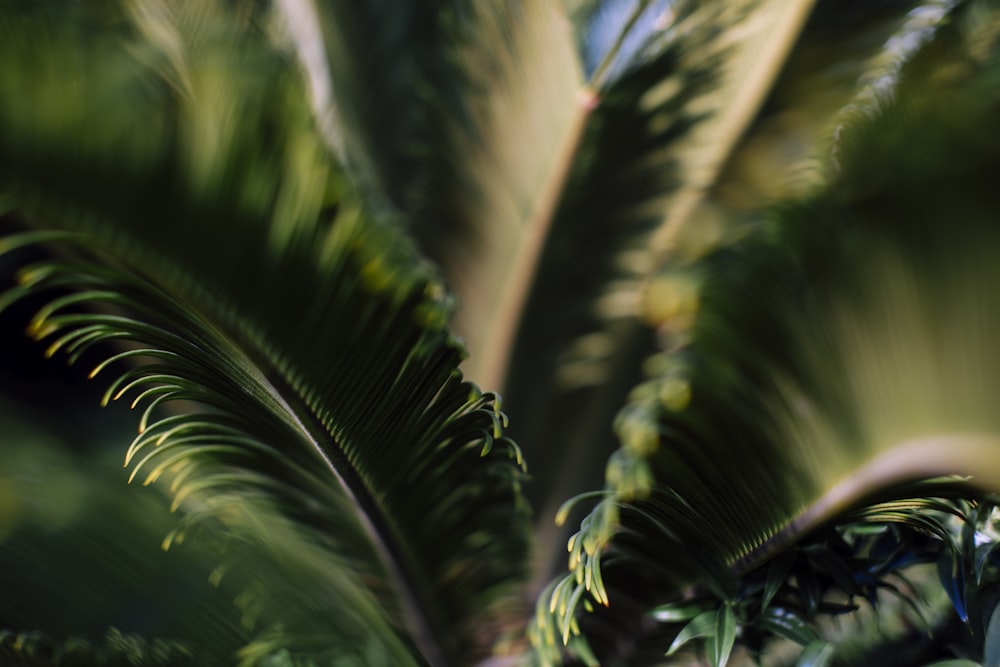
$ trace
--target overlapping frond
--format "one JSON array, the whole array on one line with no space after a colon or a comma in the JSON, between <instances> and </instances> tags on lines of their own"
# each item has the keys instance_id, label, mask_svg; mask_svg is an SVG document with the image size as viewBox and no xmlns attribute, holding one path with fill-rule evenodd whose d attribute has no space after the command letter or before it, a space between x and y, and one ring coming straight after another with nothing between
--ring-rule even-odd
<instances>
[{"instance_id":1,"label":"overlapping frond","mask_svg":"<svg viewBox=\"0 0 1000 667\"><path fill-rule=\"evenodd\" d=\"M663 256L663 226L678 227L672 209L688 207L712 181L738 137L755 114L812 4L782 0L764 3L611 3L599 13L621 13L605 40L595 38L594 3L535 2L416 5L387 9L386 3L284 2L288 15L319 17L320 31L297 31L298 53L305 61L322 52L326 59L312 69L323 91L335 91L320 116L337 120L337 144L343 146L354 173L387 206L402 211L424 250L439 263L462 301L455 329L468 341L472 355L464 367L472 379L510 395L521 415L519 436L544 474L559 469L557 484L534 487L533 499L546 525L558 503L596 480L581 472L610 451L610 418L640 374L641 360L653 350L651 330L634 322L640 286ZM572 455L557 443L574 443ZM577 419L581 404L590 419Z\"/></svg>"},{"instance_id":2,"label":"overlapping frond","mask_svg":"<svg viewBox=\"0 0 1000 667\"><path fill-rule=\"evenodd\" d=\"M704 168L695 177L691 161L711 162L713 174L733 143L711 129L732 122L733 111L746 115L737 125L747 123L767 89L772 72L756 83L742 80L739 67L777 68L781 54L759 58L753 46L764 35L782 31L771 8L755 3L679 3L611 3L635 11L624 20L636 33L613 42L594 68L595 103L553 218L550 234L521 324L506 386L513 410L522 416L515 424L515 436L528 450L536 471L560 470L555 485L532 489L541 522L550 522L560 502L599 481L600 463L613 448L612 422L629 389L642 378L642 362L657 348L654 330L640 319L644 285L661 262L654 241L679 198L704 190ZM542 533L546 571L563 536ZM805 10L809 3L778 3L792 15ZM703 250L719 240L709 231L702 244ZM736 99L747 91L738 83L753 89L752 100ZM781 39L794 40L795 29L791 26Z\"/></svg>"},{"instance_id":3,"label":"overlapping frond","mask_svg":"<svg viewBox=\"0 0 1000 667\"><path fill-rule=\"evenodd\" d=\"M408 3L283 3L287 6L309 4L320 19L330 88L342 92L334 108L354 174L386 205L402 212L426 252L440 264L466 306L458 313L457 330L468 341L472 356L466 366L471 378L485 386L498 387L514 328L546 234L552 210L589 107L570 24L559 1L440 3L433 6Z\"/></svg>"},{"instance_id":4,"label":"overlapping frond","mask_svg":"<svg viewBox=\"0 0 1000 667\"><path fill-rule=\"evenodd\" d=\"M480 3L452 28L455 58L464 103L455 109L438 104L435 131L426 140L444 139L439 147L441 163L431 177L431 193L438 198L427 211L424 236L432 238L443 228L456 230L437 257L463 303L456 322L457 331L468 341L471 353L467 368L471 377L489 387L500 387L504 379L511 345L551 227L553 214L593 106L592 92L586 88L570 25L560 2Z\"/></svg>"},{"instance_id":5,"label":"overlapping frond","mask_svg":"<svg viewBox=\"0 0 1000 667\"><path fill-rule=\"evenodd\" d=\"M483 654L498 633L478 634L483 627L504 628L511 584L522 574L527 536L519 493L521 464L516 446L503 438L505 420L494 397L465 382L457 369L465 350L445 329L451 305L434 273L416 256L399 230L364 211L324 147L293 52L270 8L248 3L141 3L75 7L58 14L48 2L4 14L0 78L0 179L17 218L30 230L4 240L4 249L45 242L53 255L21 270L21 285L3 300L50 290L54 298L32 321L30 333L48 344L49 355L107 349L94 375L113 377L106 399L127 398L143 408L140 432L127 453L133 476L149 484L162 478L184 516L174 541L210 525L228 541L222 577L248 582L240 602L259 636L242 657L248 662L284 651L336 656L362 664L378 655L385 664L453 664ZM260 580L256 557L290 564L284 578Z\"/></svg>"},{"instance_id":6,"label":"overlapping frond","mask_svg":"<svg viewBox=\"0 0 1000 667\"><path fill-rule=\"evenodd\" d=\"M620 641L622 627L643 617L653 605L681 596L688 586L707 579L723 589L730 569L745 570L872 493L912 479L948 474L971 475L973 484L990 489L1000 484L998 438L995 336L1000 324L996 263L1000 242L993 220L994 197L985 177L997 167L995 95L983 94L995 80L996 57L987 22L969 23L958 15L933 43L932 65L918 56L901 74L901 94L866 108L840 136L837 154L839 173L826 193L781 209L747 239L715 254L700 265L702 288L693 290L691 344L649 362L654 379L638 388L615 425L623 446L609 459L604 495L570 542L570 575L551 589L551 605L540 607L538 645L587 632L585 608L611 604L613 630L596 620L591 628L607 655L627 655L639 639Z\"/></svg>"}]
</instances>

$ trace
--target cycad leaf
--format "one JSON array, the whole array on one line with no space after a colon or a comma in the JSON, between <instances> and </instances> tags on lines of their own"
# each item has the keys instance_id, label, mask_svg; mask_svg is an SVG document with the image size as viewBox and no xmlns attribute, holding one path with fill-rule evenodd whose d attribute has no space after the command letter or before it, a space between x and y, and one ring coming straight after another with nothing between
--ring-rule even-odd
<instances>
[{"instance_id":1,"label":"cycad leaf","mask_svg":"<svg viewBox=\"0 0 1000 667\"><path fill-rule=\"evenodd\" d=\"M441 135L447 142L430 148L441 152L445 162L434 177L434 196L441 200L428 210L421 238L439 235L443 224L457 231L448 241L450 247L434 253L464 303L455 325L469 345L468 375L485 386L499 387L504 379L510 349L552 222L554 211L594 103L593 92L586 87L569 22L559 1L545 0L533 2L477 2L453 28L453 58L462 63L457 80L462 87L461 106L439 110L437 134L426 137L429 142Z\"/></svg>"},{"instance_id":2,"label":"cycad leaf","mask_svg":"<svg viewBox=\"0 0 1000 667\"><path fill-rule=\"evenodd\" d=\"M812 1L770 0L751 4L752 10L745 21L736 25L728 39L733 39L732 51L727 58L728 66L723 74L717 99L725 104L717 109L711 122L700 125L688 139L681 155L687 176L684 190L673 198L663 225L653 237L652 248L663 261L666 252L675 248L678 235L707 189L713 185L726 159L762 104L812 9ZM742 11L737 6L732 11Z\"/></svg>"},{"instance_id":3,"label":"cycad leaf","mask_svg":"<svg viewBox=\"0 0 1000 667\"><path fill-rule=\"evenodd\" d=\"M335 92L328 111L339 119L339 135L358 176L389 206L402 210L427 251L442 264L465 304L456 325L473 352L467 366L471 377L486 386L497 386L516 323L578 135L590 110L571 27L560 3L554 0L526 2L369 3L290 1L281 3L290 15L318 15L324 41L326 84ZM310 49L301 35L295 40L300 54Z\"/></svg>"},{"instance_id":4,"label":"cycad leaf","mask_svg":"<svg viewBox=\"0 0 1000 667\"><path fill-rule=\"evenodd\" d=\"M618 45L595 55L585 76L570 16L580 26L593 7L566 12L558 1L418 4L288 1L281 4L290 15L319 16L327 65L313 68L338 97L320 114L340 119L339 140L356 172L388 205L404 211L423 247L440 263L463 303L455 328L469 343L471 355L464 369L473 380L512 396L520 417L519 441L528 442L540 473L559 469L558 484L533 487L540 522L547 524L560 501L600 481L583 471L597 470L614 442L606 425L640 373L639 365L652 349L650 330L627 319L636 313L634 296L657 254L648 252L651 237L666 215L668 198L681 188L680 202L707 186L759 105L811 6L811 1L677 3L639 2L608 43ZM546 524L540 558L543 578L563 537ZM299 31L298 54L314 53L315 32ZM698 119L708 119L697 140L687 134ZM572 456L553 443L574 442ZM508 369L527 369L523 375L508 376ZM686 183L696 166L699 177ZM619 304L626 295L625 319Z\"/></svg>"},{"instance_id":5,"label":"cycad leaf","mask_svg":"<svg viewBox=\"0 0 1000 667\"><path fill-rule=\"evenodd\" d=\"M977 42L981 58L948 85L936 73L964 57L968 37L956 28L944 31L934 44L934 72L928 75L920 58L906 73L895 103L885 101L843 133L838 147L841 173L826 193L780 210L755 235L709 258L691 345L672 354L670 374L637 389L617 426L623 447L610 460L607 490L619 499L621 522L616 526L585 519L575 539L596 545L605 590L595 595L634 609L679 597L692 580L712 576L710 568L725 566L742 571L876 492L892 497L891 488L911 480L949 474L972 475L974 484L990 489L1000 483L995 454L1000 426L990 398L998 393L994 337L1000 326L1000 302L987 286L1000 281L995 262L1000 243L991 215L993 196L983 177L998 165L995 96L988 92L996 70L995 46ZM661 399L663 382L688 381L691 401L682 407ZM889 511L883 519L908 522L951 541L937 520ZM587 572L590 568L585 557L570 567ZM905 137L924 137L917 147Z\"/></svg>"},{"instance_id":6,"label":"cycad leaf","mask_svg":"<svg viewBox=\"0 0 1000 667\"><path fill-rule=\"evenodd\" d=\"M174 540L203 527L221 527L232 537L228 556L252 587L243 602L248 621L276 629L301 594L300 636L284 632L268 651L294 647L366 655L381 651L395 664L466 661L490 648L473 636L484 623L506 627L510 586L522 572L526 538L519 500L519 453L501 434L505 420L493 397L462 381L457 366L464 352L444 327L450 304L435 276L415 255L398 230L363 212L327 154L308 110L304 84L280 38L267 32L271 9L251 3L184 5L146 1L125 9L112 2L52 14L46 2L3 15L0 78L0 179L28 226L65 230L53 259L23 269L22 282L31 291L76 289L79 295L39 313L30 333L71 354L116 340L149 351L119 358L100 374L119 372L109 398L127 396L149 407L128 458L143 482L166 481L185 517ZM279 591L254 581L253 558L257 552L298 566ZM159 406L184 401L203 407L158 419ZM66 104L66 80L88 93Z\"/></svg>"},{"instance_id":7,"label":"cycad leaf","mask_svg":"<svg viewBox=\"0 0 1000 667\"><path fill-rule=\"evenodd\" d=\"M658 263L650 245L675 197L683 196L690 174L686 156L698 128L713 126L722 110L735 109L726 80L732 67L752 61L741 50L757 31L777 29L757 3L651 3L617 3L626 10L625 26L646 30L634 53L605 78L598 67L591 80L595 98L550 225L550 231L531 292L520 320L504 389L512 410L520 416L513 426L518 441L529 449L534 471L556 479L557 483L528 489L539 511L543 577L552 565L550 552L558 557L558 532L544 526L564 499L592 487L599 464L613 448L613 434L609 425L628 391L642 376L642 363L655 349L655 332L639 320L642 286ZM742 108L752 114L752 103ZM755 30L743 30L751 22Z\"/></svg>"},{"instance_id":8,"label":"cycad leaf","mask_svg":"<svg viewBox=\"0 0 1000 667\"><path fill-rule=\"evenodd\" d=\"M612 435L607 425L628 389L641 378L641 367L655 343L649 327L634 320L635 315L660 328L659 337L669 345L681 342L696 310L702 271L689 263L727 236L733 221L717 222L719 203L734 205L729 190L746 191L747 185L726 171L723 183L710 190L713 206L685 223L663 215L682 200L684 210L704 194L699 179L714 181L718 165L751 163L763 140L754 135L767 131L756 124L730 157L737 136L718 131L719 124L749 122L755 106L734 102L764 96L775 72L809 4L757 3L743 10L748 16L741 22L739 4L673 3L651 30L657 49L639 56L603 90L581 144L578 162L565 189L510 366L513 372L506 386L518 441L530 450L533 469L543 473L558 465L558 486L546 485L552 496L538 500L543 522L557 502L593 486L586 474L596 468L590 461L611 446ZM850 100L860 74L871 75L864 64L904 15L910 3L900 2L874 8L860 3L843 10L823 5L802 35L761 117L806 120L806 127L786 128L794 137L778 136L764 153L796 156L780 170L755 170L741 179L772 189L752 200L759 205L808 170L811 184L824 169L802 167L826 157L840 106ZM689 386L680 378L660 385L661 400L682 407L689 398ZM665 266L650 236L669 240L670 259ZM631 3L606 3L605 13L612 14ZM552 368L549 381L540 381L538 368ZM558 442L572 443L572 457L558 449ZM670 15L677 29L661 30ZM826 65L816 71L809 68L818 60ZM700 158L709 162L691 169Z\"/></svg>"}]
</instances>

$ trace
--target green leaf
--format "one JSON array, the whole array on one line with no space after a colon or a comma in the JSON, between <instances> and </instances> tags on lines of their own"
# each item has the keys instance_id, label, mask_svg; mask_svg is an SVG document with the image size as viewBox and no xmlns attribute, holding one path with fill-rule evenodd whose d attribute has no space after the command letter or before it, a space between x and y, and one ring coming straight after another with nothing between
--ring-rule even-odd
<instances>
[{"instance_id":1,"label":"green leaf","mask_svg":"<svg viewBox=\"0 0 1000 667\"><path fill-rule=\"evenodd\" d=\"M1000 160L1000 146L993 140L997 100L981 91L992 85L996 56L991 52L964 80L948 82L924 70L923 55L910 55L915 62L898 84L899 96L842 126L837 137L838 164L826 189L771 213L745 237L697 264L703 276L694 324L684 342L663 352L675 362L651 369L661 374L637 389L627 414L650 405L648 386L685 367L691 398L681 411L662 404L645 417L644 431L657 434L655 445L636 449L625 437L611 460L628 456L645 462L652 484L646 497L638 497L609 474L604 488L620 493L621 527L604 547L603 579L611 602L627 597L639 610L687 590L705 591L711 578L705 563L723 563L737 574L746 574L823 525L858 516L921 531L950 547L955 542L954 509L948 502L916 500L895 504L911 481L951 475L975 476L966 492L971 499L1000 481L995 451L1000 438L1000 420L987 398L999 391L1000 359L989 341L1000 324L1000 300L974 286L1000 281L993 255L1000 252L1000 236L989 222L993 196L978 176L994 169ZM935 68L963 61L969 45L945 37L924 52ZM806 570L798 584L806 607L818 613L825 583ZM918 151L905 136L935 137ZM949 183L949 188L924 189L919 183Z\"/></svg>"},{"instance_id":2,"label":"green leaf","mask_svg":"<svg viewBox=\"0 0 1000 667\"><path fill-rule=\"evenodd\" d=\"M782 45L796 33L795 22L809 2L782 3L780 17L772 12L777 3L675 2L667 12L659 2L633 3L620 11L638 19L628 40L642 42L642 48L627 65L593 75L577 103L587 108L583 126L549 214L547 236L523 310L514 313L514 337L502 391L512 412L519 415L511 434L529 450L534 472L559 480L553 485L537 485L527 489L542 521L548 521L564 499L601 484L600 468L615 444L615 434L610 426L632 387L642 379L645 360L656 352L656 335L642 305L662 262L652 243L673 220L674 203L702 190L705 164L721 165L736 136L728 132L751 118L783 56ZM666 289L676 288L678 308L664 308L682 321L696 303L688 299L700 275L681 265ZM563 566L559 554L568 535L545 530L541 561L547 568ZM668 404L683 406L686 384L681 376L661 395ZM760 69L754 77L733 76L739 68ZM758 48L765 34L771 48ZM559 570L539 573L543 581Z\"/></svg>"},{"instance_id":3,"label":"green leaf","mask_svg":"<svg viewBox=\"0 0 1000 667\"><path fill-rule=\"evenodd\" d=\"M18 219L33 229L67 236L47 248L52 254L22 271L23 291L51 298L30 327L32 335L80 359L103 353L112 399L127 397L143 406L142 430L127 453L137 481L163 484L183 518L165 545L199 537L220 547L223 579L246 586L236 601L260 642L247 655L288 650L340 651L354 656L373 641L394 665L463 662L489 651L495 638L478 632L482 624L512 625L527 560L527 517L520 489L523 465L518 447L505 438L499 399L465 382L458 368L465 350L445 327L452 305L441 283L391 216L377 215L325 149L303 75L286 53L287 42L264 29L275 17L267 3L108 3L50 13L48 3L33 3L3 12L0 59L0 188L11 195ZM285 561L288 569L269 580L260 561Z\"/></svg>"},{"instance_id":4,"label":"green leaf","mask_svg":"<svg viewBox=\"0 0 1000 667\"><path fill-rule=\"evenodd\" d=\"M819 580L817 572L810 568L800 567L796 572L796 579L798 586L798 593L808 617L813 617L817 612L822 599L822 586Z\"/></svg>"},{"instance_id":5,"label":"green leaf","mask_svg":"<svg viewBox=\"0 0 1000 667\"><path fill-rule=\"evenodd\" d=\"M938 562L938 575L953 607L961 620L965 623L969 620L966 601L967 593L966 580L964 564L959 555L949 549L941 557Z\"/></svg>"},{"instance_id":6,"label":"green leaf","mask_svg":"<svg viewBox=\"0 0 1000 667\"><path fill-rule=\"evenodd\" d=\"M579 15L600 23L611 2L252 0L71 2L8 2L0 14L0 206L6 223L32 230L6 244L24 265L0 309L35 308L28 334L107 385L104 402L131 401L140 429L124 456L132 479L165 490L180 518L164 546L199 540L220 554L212 582L231 591L252 640L233 659L247 664L486 664L518 652L526 602L543 587L564 535L549 526L565 499L604 484L569 545L571 573L546 590L532 638L544 662L578 658L589 664L641 664L674 631L648 616L662 601L714 595L724 600L705 635L712 662L725 664L735 643L736 617L762 609L772 625L794 582L810 615L848 607L824 601L830 587L871 595L896 568L962 544L945 582L964 595L966 564L981 579L971 524L957 529L952 498L908 500L911 480L958 472L980 487L998 487L997 355L995 178L998 168L995 31L990 2L921 3L905 22L930 24L890 36L884 29L915 3L822 4L810 21L811 0L634 2L589 76L580 65ZM499 398L464 381L463 372L510 395L534 462L538 549L530 551L522 452L509 440ZM789 161L800 167L803 154L819 156L805 198L766 212L733 175L743 171L780 192ZM856 63L814 55L830 45L824 13L843 25L877 12L879 25L843 41ZM841 542L823 541L843 521L868 521L892 549L854 527ZM454 307L446 283L465 301L455 329L471 343L471 357L446 327ZM666 622L698 621L704 606L659 608ZM786 103L796 79L812 91L804 105ZM849 83L827 87L800 71L821 70ZM755 167L783 150L798 155L774 170ZM812 643L805 653L824 663L833 649ZM793 127L759 151L777 121ZM422 258L424 252L444 268L444 280ZM808 640L799 624L780 631ZM12 503L0 492L0 519Z\"/></svg>"},{"instance_id":7,"label":"green leaf","mask_svg":"<svg viewBox=\"0 0 1000 667\"><path fill-rule=\"evenodd\" d=\"M735 642L736 628L736 619L732 605L726 603L717 611L715 631L707 637L706 648L710 663L716 667L725 667L728 661Z\"/></svg>"},{"instance_id":8,"label":"green leaf","mask_svg":"<svg viewBox=\"0 0 1000 667\"><path fill-rule=\"evenodd\" d=\"M770 562L767 569L767 573L761 600L761 612L765 611L779 589L785 584L795 562L796 556L796 550L787 550L779 555Z\"/></svg>"},{"instance_id":9,"label":"green leaf","mask_svg":"<svg viewBox=\"0 0 1000 667\"><path fill-rule=\"evenodd\" d=\"M771 607L760 614L753 622L755 626L806 647L819 640L815 630L792 611L778 607Z\"/></svg>"},{"instance_id":10,"label":"green leaf","mask_svg":"<svg viewBox=\"0 0 1000 667\"><path fill-rule=\"evenodd\" d=\"M802 653L796 663L796 667L826 667L834 657L834 645L821 641L814 641L805 647Z\"/></svg>"},{"instance_id":11,"label":"green leaf","mask_svg":"<svg viewBox=\"0 0 1000 667\"><path fill-rule=\"evenodd\" d=\"M659 622L668 623L674 623L684 621L688 621L708 611L714 606L710 602L699 600L694 601L674 603L659 606L652 610L653 618Z\"/></svg>"},{"instance_id":12,"label":"green leaf","mask_svg":"<svg viewBox=\"0 0 1000 667\"><path fill-rule=\"evenodd\" d=\"M853 596L862 593L855 579L855 575L845 560L834 553L830 548L820 545L808 547L805 551L810 562L816 569L832 579L837 587L848 596Z\"/></svg>"},{"instance_id":13,"label":"green leaf","mask_svg":"<svg viewBox=\"0 0 1000 667\"><path fill-rule=\"evenodd\" d=\"M709 636L716 632L719 628L719 624L720 614L725 613L720 609L703 612L697 616L683 627L666 651L666 655L670 656L686 644L693 640Z\"/></svg>"}]
</instances>

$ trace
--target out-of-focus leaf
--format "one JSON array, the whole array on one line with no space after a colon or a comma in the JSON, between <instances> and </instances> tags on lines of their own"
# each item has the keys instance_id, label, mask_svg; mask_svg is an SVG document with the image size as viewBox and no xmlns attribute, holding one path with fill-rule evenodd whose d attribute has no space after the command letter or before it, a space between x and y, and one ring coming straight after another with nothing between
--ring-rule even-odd
<instances>
[{"instance_id":1,"label":"out-of-focus leaf","mask_svg":"<svg viewBox=\"0 0 1000 667\"><path fill-rule=\"evenodd\" d=\"M785 583L791 571L796 559L796 552L793 548L780 554L770 562L767 569L767 573L763 593L761 600L761 611L766 610L774 596Z\"/></svg>"},{"instance_id":2,"label":"out-of-focus leaf","mask_svg":"<svg viewBox=\"0 0 1000 667\"><path fill-rule=\"evenodd\" d=\"M833 658L834 652L834 645L821 641L815 641L806 646L796 663L795 667L826 667Z\"/></svg>"},{"instance_id":3,"label":"out-of-focus leaf","mask_svg":"<svg viewBox=\"0 0 1000 667\"><path fill-rule=\"evenodd\" d=\"M1000 438L1000 418L989 397L1000 392L1000 356L991 341L1000 327L1000 303L995 292L980 288L1000 280L994 256L1000 251L1000 236L991 221L996 198L982 177L999 163L996 97L982 92L995 84L996 42L976 65L968 65L963 77L936 76L915 65L902 76L894 97L839 130L838 170L826 190L776 212L732 246L706 258L697 314L689 342L669 354L690 386L690 400L679 410L639 387L627 412L630 433L655 434L655 438L626 438L612 459L625 458L654 482L645 498L608 475L605 489L619 494L619 530L599 532L584 518L578 538L603 544L603 581L613 610L620 595L623 614L693 586L708 588L705 563L719 562L744 573L831 520L851 515L925 534L950 549L955 540L951 506L934 500L893 503L913 480L972 474L979 489L995 487L1000 478L996 448ZM969 47L942 22L939 36L924 42L923 54L961 69ZM937 558L934 549L910 551L898 543L880 566L892 570L916 559ZM807 567L798 583L807 610L818 612L823 585L814 585ZM855 509L876 495L879 506L869 512ZM596 610L595 633L604 627L604 610ZM955 187L930 189L920 185L941 181Z\"/></svg>"},{"instance_id":4,"label":"out-of-focus leaf","mask_svg":"<svg viewBox=\"0 0 1000 667\"><path fill-rule=\"evenodd\" d=\"M714 605L705 601L692 601L675 603L659 606L652 611L653 618L660 622L669 623L674 623L684 621L688 621L708 611Z\"/></svg>"},{"instance_id":5,"label":"out-of-focus leaf","mask_svg":"<svg viewBox=\"0 0 1000 667\"><path fill-rule=\"evenodd\" d=\"M799 596L808 616L811 617L817 613L822 597L822 588L816 572L809 568L805 567L801 567L797 569L795 576L798 587Z\"/></svg>"},{"instance_id":6,"label":"out-of-focus leaf","mask_svg":"<svg viewBox=\"0 0 1000 667\"><path fill-rule=\"evenodd\" d=\"M938 561L938 572L940 580L959 618L964 622L968 622L968 614L966 600L966 580L964 564L959 555L948 549Z\"/></svg>"},{"instance_id":7,"label":"out-of-focus leaf","mask_svg":"<svg viewBox=\"0 0 1000 667\"><path fill-rule=\"evenodd\" d=\"M1000 551L1000 542L994 541L975 547L974 565L974 569L977 585L981 582L984 572L988 566L995 565L995 560Z\"/></svg>"},{"instance_id":8,"label":"out-of-focus leaf","mask_svg":"<svg viewBox=\"0 0 1000 667\"><path fill-rule=\"evenodd\" d=\"M816 569L832 579L835 584L841 591L849 596L858 595L860 591L853 572L844 560L824 545L815 545L806 548L804 552L808 560Z\"/></svg>"},{"instance_id":9,"label":"out-of-focus leaf","mask_svg":"<svg viewBox=\"0 0 1000 667\"><path fill-rule=\"evenodd\" d=\"M710 664L716 667L725 667L728 661L735 642L736 630L736 619L732 605L727 603L722 605L716 613L715 630L708 637L706 643L706 650Z\"/></svg>"},{"instance_id":10,"label":"out-of-focus leaf","mask_svg":"<svg viewBox=\"0 0 1000 667\"><path fill-rule=\"evenodd\" d=\"M520 488L523 465L517 446L503 437L506 420L494 396L464 381L458 368L465 348L446 328L453 304L436 272L417 252L396 219L369 203L327 150L310 105L308 85L283 41L272 34L275 6L251 1L111 2L94 3L8 3L0 16L0 187L12 197L19 222L49 237L45 255L22 268L14 297L32 293L50 298L28 326L31 335L75 360L83 350L105 355L93 374L113 376L105 401L127 397L142 407L137 434L125 457L139 482L164 484L183 517L165 544L201 537L220 547L227 567L216 578L246 585L237 602L258 641L245 649L244 663L284 650L361 659L379 649L395 665L468 662L491 652L496 635L481 632L481 624L507 627L520 617L517 587L527 562L528 523ZM27 232L0 240L0 252L44 240ZM284 572L261 567L268 560L285 560ZM502 537L490 533L500 523L515 529Z\"/></svg>"},{"instance_id":11,"label":"out-of-focus leaf","mask_svg":"<svg viewBox=\"0 0 1000 667\"><path fill-rule=\"evenodd\" d=\"M700 638L706 637L717 631L718 627L719 615L722 611L713 609L700 614L683 627L666 651L667 656L671 655L691 641Z\"/></svg>"},{"instance_id":12,"label":"out-of-focus leaf","mask_svg":"<svg viewBox=\"0 0 1000 667\"><path fill-rule=\"evenodd\" d=\"M764 630L804 646L807 646L818 640L815 630L793 612L779 607L771 607L762 612L754 621L754 625Z\"/></svg>"}]
</instances>

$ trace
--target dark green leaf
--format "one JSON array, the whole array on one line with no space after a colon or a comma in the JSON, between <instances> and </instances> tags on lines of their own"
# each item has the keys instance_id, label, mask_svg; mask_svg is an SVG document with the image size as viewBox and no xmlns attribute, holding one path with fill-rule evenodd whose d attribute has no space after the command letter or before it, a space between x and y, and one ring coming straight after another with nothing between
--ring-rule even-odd
<instances>
[{"instance_id":1,"label":"dark green leaf","mask_svg":"<svg viewBox=\"0 0 1000 667\"><path fill-rule=\"evenodd\" d=\"M861 591L855 579L855 575L845 560L834 553L827 547L823 545L815 545L804 550L810 562L823 574L833 579L834 583L841 591L849 596L859 595Z\"/></svg>"},{"instance_id":2,"label":"dark green leaf","mask_svg":"<svg viewBox=\"0 0 1000 667\"><path fill-rule=\"evenodd\" d=\"M667 623L672 623L688 621L708 611L716 605L700 599L695 601L672 603L656 607L652 612L653 618L660 622Z\"/></svg>"},{"instance_id":3,"label":"dark green leaf","mask_svg":"<svg viewBox=\"0 0 1000 667\"><path fill-rule=\"evenodd\" d=\"M770 602L778 591L786 582L793 566L797 555L795 549L791 549L783 552L770 562L767 568L767 574L761 600L761 610L763 611L767 609Z\"/></svg>"},{"instance_id":4,"label":"dark green leaf","mask_svg":"<svg viewBox=\"0 0 1000 667\"><path fill-rule=\"evenodd\" d=\"M779 607L771 607L764 611L754 620L753 624L761 629L797 643L803 646L807 646L818 640L815 630L793 612Z\"/></svg>"},{"instance_id":5,"label":"dark green leaf","mask_svg":"<svg viewBox=\"0 0 1000 667\"><path fill-rule=\"evenodd\" d=\"M795 577L800 598L808 616L813 617L817 612L822 599L823 589L817 572L810 568L801 567L796 570Z\"/></svg>"},{"instance_id":6,"label":"dark green leaf","mask_svg":"<svg viewBox=\"0 0 1000 667\"><path fill-rule=\"evenodd\" d=\"M964 562L959 555L948 549L940 558L938 562L938 572L940 580L956 613L963 622L968 622L968 614L966 600L966 580Z\"/></svg>"},{"instance_id":7,"label":"dark green leaf","mask_svg":"<svg viewBox=\"0 0 1000 667\"><path fill-rule=\"evenodd\" d=\"M328 152L310 104L310 89L275 25L274 5L253 2L127 3L111 2L53 10L52 3L17 3L0 16L0 185L21 224L58 235L46 248L52 254L21 271L22 289L50 300L32 323L30 333L78 360L97 354L111 360L100 376L115 376L108 396L142 403L142 431L128 452L138 481L164 482L183 518L167 544L189 537L215 541L228 565L223 578L247 584L238 602L258 641L247 656L305 644L358 656L382 652L392 664L467 662L489 650L496 637L479 632L480 624L513 625L527 560L528 520L520 491L522 462L518 448L504 437L505 420L495 396L464 382L458 367L465 349L446 329L452 303L436 273L416 252L394 217L378 215ZM274 580L262 580L256 558L285 560L289 567Z\"/></svg>"},{"instance_id":8,"label":"dark green leaf","mask_svg":"<svg viewBox=\"0 0 1000 667\"><path fill-rule=\"evenodd\" d=\"M1000 326L1000 298L976 286L1000 282L995 256L1000 252L1000 235L991 223L995 197L981 175L1000 165L1000 147L995 140L996 98L982 93L995 83L996 54L991 52L960 81L926 73L923 57L960 66L970 45L942 39L918 54L898 88L907 91L838 127L838 164L825 191L766 215L767 222L697 265L704 278L693 328L680 344L663 352L674 364L657 364L658 375L637 389L627 415L642 413L644 439L622 437L618 457L643 460L654 484L646 497L622 490L621 527L606 546L603 579L613 606L619 595L629 597L638 609L687 590L712 590L704 562L722 562L735 573L746 574L827 523L855 519L899 527L896 552L872 556L881 563L869 572L858 569L858 585L874 595L878 580L901 567L952 549L962 510L946 496L921 499L908 493L913 481L974 474L977 487L991 488L1000 482L995 452L1000 420L988 398L1000 392L1000 358L990 341ZM807 612L817 613L831 579L854 591L844 569L827 578L813 564L794 575ZM649 386L670 376L682 367L691 398L679 411L671 401L655 404ZM955 182L955 190L922 187L920 183ZM918 149L906 136L936 137ZM935 26L950 26L947 20L934 24L921 44L931 43ZM618 489L618 479L608 475L606 489ZM966 479L968 498L981 495ZM911 538L921 549L905 548ZM595 633L607 626L598 618Z\"/></svg>"},{"instance_id":9,"label":"dark green leaf","mask_svg":"<svg viewBox=\"0 0 1000 667\"><path fill-rule=\"evenodd\" d=\"M671 655L689 642L693 640L709 636L718 631L720 614L724 613L721 609L704 612L700 614L683 627L666 651L667 656Z\"/></svg>"},{"instance_id":10,"label":"dark green leaf","mask_svg":"<svg viewBox=\"0 0 1000 667\"><path fill-rule=\"evenodd\" d=\"M710 663L715 667L723 667L727 664L735 642L736 628L736 619L732 605L727 603L722 606L716 613L716 623L714 632L707 637L706 648Z\"/></svg>"}]
</instances>

